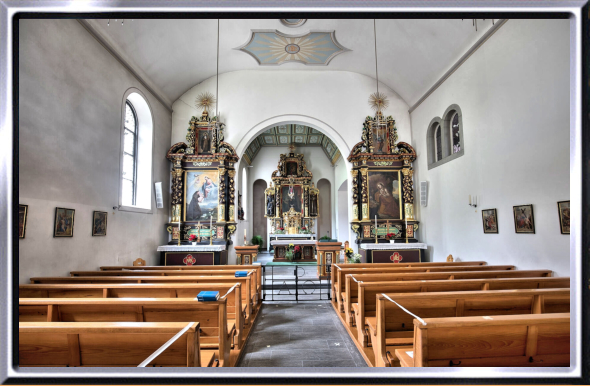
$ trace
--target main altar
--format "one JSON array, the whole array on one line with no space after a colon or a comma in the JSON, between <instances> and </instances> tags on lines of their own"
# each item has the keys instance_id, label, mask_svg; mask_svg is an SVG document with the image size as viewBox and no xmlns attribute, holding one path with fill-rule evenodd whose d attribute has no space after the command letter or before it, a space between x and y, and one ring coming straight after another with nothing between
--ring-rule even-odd
<instances>
[{"instance_id":1,"label":"main altar","mask_svg":"<svg viewBox=\"0 0 590 386\"><path fill-rule=\"evenodd\" d=\"M172 187L170 220L165 226L170 236L168 244L157 249L161 254L161 265L210 265L227 264L227 246L231 243L230 236L236 231L236 215L234 179L236 174L235 165L239 159L232 146L224 141L224 125L218 122L216 117L210 117L206 108L200 117L193 116L189 123L186 137L187 143L182 142L174 144L167 153L166 157L172 163L171 176Z\"/></svg>"},{"instance_id":2,"label":"main altar","mask_svg":"<svg viewBox=\"0 0 590 386\"><path fill-rule=\"evenodd\" d=\"M271 223L270 242L275 262L288 261L286 254L290 244L297 250L294 254L293 262L316 261L315 234L315 220L318 216L318 205L319 191L312 182L313 174L307 169L303 154L295 154L295 146L291 143L288 154L281 154L277 168L272 174L270 186L265 191L266 212L265 217L269 218Z\"/></svg>"}]
</instances>

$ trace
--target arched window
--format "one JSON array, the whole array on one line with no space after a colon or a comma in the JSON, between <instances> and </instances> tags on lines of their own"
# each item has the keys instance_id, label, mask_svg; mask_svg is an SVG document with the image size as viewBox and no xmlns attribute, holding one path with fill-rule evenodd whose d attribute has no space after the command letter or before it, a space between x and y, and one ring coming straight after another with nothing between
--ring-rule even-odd
<instances>
[{"instance_id":1,"label":"arched window","mask_svg":"<svg viewBox=\"0 0 590 386\"><path fill-rule=\"evenodd\" d=\"M459 128L459 115L456 111L452 116L450 120L451 150L451 154L458 153L461 149L461 140Z\"/></svg>"},{"instance_id":2,"label":"arched window","mask_svg":"<svg viewBox=\"0 0 590 386\"><path fill-rule=\"evenodd\" d=\"M144 96L136 89L130 89L125 93L123 101L121 142L120 177L119 202L119 210L146 213L152 213L153 192L152 169L153 147L153 119L151 110Z\"/></svg>"},{"instance_id":3,"label":"arched window","mask_svg":"<svg viewBox=\"0 0 590 386\"><path fill-rule=\"evenodd\" d=\"M123 149L123 161L122 184L122 205L129 206L134 206L136 202L137 161L138 125L137 116L132 104L128 101L126 101L126 106L124 126Z\"/></svg>"},{"instance_id":4,"label":"arched window","mask_svg":"<svg viewBox=\"0 0 590 386\"><path fill-rule=\"evenodd\" d=\"M443 157L442 152L443 147L442 144L442 132L440 126L441 125L437 125L435 129L435 159L436 161L440 161Z\"/></svg>"}]
</instances>

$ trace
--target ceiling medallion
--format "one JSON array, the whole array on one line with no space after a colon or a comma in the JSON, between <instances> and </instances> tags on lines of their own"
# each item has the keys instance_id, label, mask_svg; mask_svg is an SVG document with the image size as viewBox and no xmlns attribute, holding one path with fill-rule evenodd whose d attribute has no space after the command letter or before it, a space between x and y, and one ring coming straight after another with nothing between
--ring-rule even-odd
<instances>
[{"instance_id":1,"label":"ceiling medallion","mask_svg":"<svg viewBox=\"0 0 590 386\"><path fill-rule=\"evenodd\" d=\"M280 19L281 23L286 26L292 28L298 27L304 24L307 20L308 19Z\"/></svg>"},{"instance_id":2,"label":"ceiling medallion","mask_svg":"<svg viewBox=\"0 0 590 386\"><path fill-rule=\"evenodd\" d=\"M234 49L240 50L249 54L261 65L278 65L289 62L295 62L302 63L306 65L328 65L331 60L336 56L342 53L350 50L340 45L336 39L335 35L335 31L314 31L301 35L288 35L275 30L252 30L250 38L247 43Z\"/></svg>"}]
</instances>

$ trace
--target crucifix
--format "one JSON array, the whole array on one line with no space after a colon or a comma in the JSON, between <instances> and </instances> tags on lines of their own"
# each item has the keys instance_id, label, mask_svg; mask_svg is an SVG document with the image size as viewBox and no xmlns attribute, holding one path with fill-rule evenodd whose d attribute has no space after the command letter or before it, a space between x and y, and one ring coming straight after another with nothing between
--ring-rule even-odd
<instances>
[{"instance_id":1,"label":"crucifix","mask_svg":"<svg viewBox=\"0 0 590 386\"><path fill-rule=\"evenodd\" d=\"M197 236L197 242L201 242L201 227L202 227L200 223L200 220L195 228L197 229L198 238Z\"/></svg>"}]
</instances>

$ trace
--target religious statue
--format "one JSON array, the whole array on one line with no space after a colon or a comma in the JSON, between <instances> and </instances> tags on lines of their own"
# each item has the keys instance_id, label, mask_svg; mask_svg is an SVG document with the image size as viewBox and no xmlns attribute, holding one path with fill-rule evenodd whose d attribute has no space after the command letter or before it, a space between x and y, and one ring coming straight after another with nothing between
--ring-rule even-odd
<instances>
[{"instance_id":1,"label":"religious statue","mask_svg":"<svg viewBox=\"0 0 590 386\"><path fill-rule=\"evenodd\" d=\"M267 201L266 206L267 216L273 216L274 214L274 205L275 207L274 196L272 195L268 195L267 197Z\"/></svg>"},{"instance_id":2,"label":"religious statue","mask_svg":"<svg viewBox=\"0 0 590 386\"><path fill-rule=\"evenodd\" d=\"M200 143L200 153L204 154L206 153L210 153L211 151L211 138L209 137L209 133L205 130L202 135L199 139Z\"/></svg>"}]
</instances>

